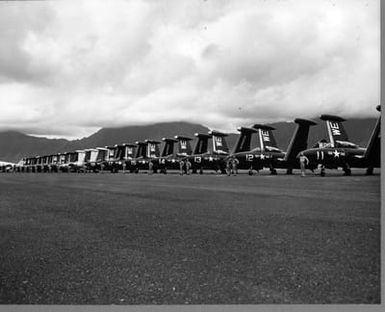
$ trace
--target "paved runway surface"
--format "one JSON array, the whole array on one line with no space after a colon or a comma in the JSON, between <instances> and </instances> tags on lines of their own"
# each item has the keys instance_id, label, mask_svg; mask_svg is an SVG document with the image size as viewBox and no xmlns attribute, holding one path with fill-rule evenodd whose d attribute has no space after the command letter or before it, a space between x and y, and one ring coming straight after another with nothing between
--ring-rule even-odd
<instances>
[{"instance_id":1,"label":"paved runway surface","mask_svg":"<svg viewBox=\"0 0 385 312\"><path fill-rule=\"evenodd\" d=\"M297 176L219 176L211 174L189 176L132 174L4 174L0 175L0 303L79 304L186 304L331 303L380 303L380 175L343 177L340 172L324 178L310 175L304 178Z\"/></svg>"}]
</instances>

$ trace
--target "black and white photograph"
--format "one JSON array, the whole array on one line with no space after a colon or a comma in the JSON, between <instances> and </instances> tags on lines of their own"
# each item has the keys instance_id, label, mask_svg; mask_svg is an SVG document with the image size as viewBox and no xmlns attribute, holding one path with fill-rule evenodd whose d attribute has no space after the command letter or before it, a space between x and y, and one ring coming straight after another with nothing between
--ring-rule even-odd
<instances>
[{"instance_id":1,"label":"black and white photograph","mask_svg":"<svg viewBox=\"0 0 385 312\"><path fill-rule=\"evenodd\" d=\"M28 305L56 306L191 307L252 307L308 305L321 308L330 305L347 305L374 308L381 306L381 98L381 0L21 0L0 2L0 309Z\"/></svg>"}]
</instances>

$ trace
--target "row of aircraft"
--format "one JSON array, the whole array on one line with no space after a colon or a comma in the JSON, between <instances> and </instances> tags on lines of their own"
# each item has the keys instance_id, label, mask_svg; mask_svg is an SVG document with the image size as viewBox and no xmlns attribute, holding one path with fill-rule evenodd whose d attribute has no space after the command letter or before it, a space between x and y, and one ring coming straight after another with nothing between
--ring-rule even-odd
<instances>
[{"instance_id":1,"label":"row of aircraft","mask_svg":"<svg viewBox=\"0 0 385 312\"><path fill-rule=\"evenodd\" d=\"M201 173L205 170L214 170L225 174L228 167L228 162L234 159L238 160L238 169L246 169L250 175L257 171L267 168L271 174L277 174L277 169L286 169L286 174L292 174L294 169L300 169L299 156L303 155L307 157L306 168L313 171L320 167L320 174L325 176L325 168L334 169L342 168L345 175L351 175L351 168L366 168L369 175L373 173L373 168L380 168L380 127L381 117L379 117L366 148L360 147L353 143L349 142L348 137L343 125L345 119L332 115L322 115L320 119L325 121L329 140L320 140L313 148L308 148L307 144L310 127L317 124L313 121L299 118L294 120L296 127L286 152L279 149L273 134L274 128L263 124L256 124L251 127L238 127L239 137L231 152L226 141L227 134L213 130L206 134L200 133L195 133L196 141L194 148L191 147L192 138L184 136L176 136L172 138L162 138L164 149L160 150L161 141L147 140L133 144L121 144L50 155L25 158L11 170L23 172L96 172L105 170L116 172L122 170L126 172L137 173L143 170L165 173L169 170L180 170L182 164L189 162L193 173ZM251 141L256 134L259 146L252 148ZM380 105L376 108L380 112Z\"/></svg>"}]
</instances>

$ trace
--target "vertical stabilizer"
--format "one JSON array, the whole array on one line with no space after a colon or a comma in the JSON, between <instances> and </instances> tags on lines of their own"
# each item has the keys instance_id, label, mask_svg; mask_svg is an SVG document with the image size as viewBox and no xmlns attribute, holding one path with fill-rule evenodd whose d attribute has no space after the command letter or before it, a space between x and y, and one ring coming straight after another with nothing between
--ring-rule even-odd
<instances>
[{"instance_id":1,"label":"vertical stabilizer","mask_svg":"<svg viewBox=\"0 0 385 312\"><path fill-rule=\"evenodd\" d=\"M137 146L136 157L134 158L146 157L147 149L147 143L145 142L141 142L137 141L135 142Z\"/></svg>"},{"instance_id":2,"label":"vertical stabilizer","mask_svg":"<svg viewBox=\"0 0 385 312\"><path fill-rule=\"evenodd\" d=\"M250 151L251 149L251 144L252 134L258 132L256 129L243 127L236 128L240 133L232 152L233 154L236 153Z\"/></svg>"},{"instance_id":3,"label":"vertical stabilizer","mask_svg":"<svg viewBox=\"0 0 385 312\"><path fill-rule=\"evenodd\" d=\"M380 167L381 159L381 115L378 119L374 129L369 140L367 148L364 156L366 159L369 165L375 167ZM377 105L377 110L381 112L381 107Z\"/></svg>"},{"instance_id":4,"label":"vertical stabilizer","mask_svg":"<svg viewBox=\"0 0 385 312\"><path fill-rule=\"evenodd\" d=\"M160 157L160 150L159 146L161 142L152 140L145 140L145 141L147 144L147 151L146 156L150 158Z\"/></svg>"},{"instance_id":5,"label":"vertical stabilizer","mask_svg":"<svg viewBox=\"0 0 385 312\"><path fill-rule=\"evenodd\" d=\"M277 149L278 147L272 131L276 129L270 126L259 124L254 124L253 128L258 130L259 137L260 147L262 151L269 150L270 148Z\"/></svg>"},{"instance_id":6,"label":"vertical stabilizer","mask_svg":"<svg viewBox=\"0 0 385 312\"><path fill-rule=\"evenodd\" d=\"M199 133L195 133L195 136L198 138L195 145L194 149L193 154L203 154L208 152L208 141L211 136L212 135L203 134Z\"/></svg>"},{"instance_id":7,"label":"vertical stabilizer","mask_svg":"<svg viewBox=\"0 0 385 312\"><path fill-rule=\"evenodd\" d=\"M338 145L338 141L344 142L348 142L348 137L346 132L342 123L346 120L342 118L337 116L331 115L321 115L320 119L326 121L326 125L329 139L330 142L332 147L336 147Z\"/></svg>"},{"instance_id":8,"label":"vertical stabilizer","mask_svg":"<svg viewBox=\"0 0 385 312\"><path fill-rule=\"evenodd\" d=\"M229 135L226 134L218 131L212 130L213 131L209 131L209 133L212 137L213 147L213 153L216 154L229 154L229 150L225 137Z\"/></svg>"},{"instance_id":9,"label":"vertical stabilizer","mask_svg":"<svg viewBox=\"0 0 385 312\"><path fill-rule=\"evenodd\" d=\"M307 144L309 133L310 127L316 125L314 121L303 119L298 118L294 120L297 125L288 147L285 157L285 161L289 163L295 163L298 161L296 157L302 151L307 149Z\"/></svg>"},{"instance_id":10,"label":"vertical stabilizer","mask_svg":"<svg viewBox=\"0 0 385 312\"><path fill-rule=\"evenodd\" d=\"M163 157L164 157L175 154L174 153L174 146L177 141L177 140L170 138L162 138L162 142L163 140L165 143L162 150L161 155Z\"/></svg>"},{"instance_id":11,"label":"vertical stabilizer","mask_svg":"<svg viewBox=\"0 0 385 312\"><path fill-rule=\"evenodd\" d=\"M177 155L182 156L192 155L192 150L190 142L192 139L188 137L180 136L175 136L176 141L177 139L178 145Z\"/></svg>"}]
</instances>

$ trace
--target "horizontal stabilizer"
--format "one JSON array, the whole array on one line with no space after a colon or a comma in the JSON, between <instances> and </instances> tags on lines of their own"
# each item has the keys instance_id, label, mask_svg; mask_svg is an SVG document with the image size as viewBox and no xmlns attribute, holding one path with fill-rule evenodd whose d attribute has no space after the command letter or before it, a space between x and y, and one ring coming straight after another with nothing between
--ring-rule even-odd
<instances>
[{"instance_id":1,"label":"horizontal stabilizer","mask_svg":"<svg viewBox=\"0 0 385 312\"><path fill-rule=\"evenodd\" d=\"M229 135L215 130L212 130L208 132L209 135L219 137L225 137Z\"/></svg>"},{"instance_id":2,"label":"horizontal stabilizer","mask_svg":"<svg viewBox=\"0 0 385 312\"><path fill-rule=\"evenodd\" d=\"M183 140L190 141L193 139L189 137L176 135L176 136L173 137L178 140Z\"/></svg>"},{"instance_id":3,"label":"horizontal stabilizer","mask_svg":"<svg viewBox=\"0 0 385 312\"><path fill-rule=\"evenodd\" d=\"M254 129L258 129L259 131L259 129L268 131L275 130L275 128L271 126L260 124L254 124L253 127Z\"/></svg>"},{"instance_id":4,"label":"horizontal stabilizer","mask_svg":"<svg viewBox=\"0 0 385 312\"><path fill-rule=\"evenodd\" d=\"M342 122L347 121L343 118L338 116L326 114L324 114L320 116L320 119L324 121L329 121Z\"/></svg>"},{"instance_id":5,"label":"horizontal stabilizer","mask_svg":"<svg viewBox=\"0 0 385 312\"><path fill-rule=\"evenodd\" d=\"M306 119L296 118L294 121L295 123L303 125L307 125L311 126L316 125L318 124L314 121Z\"/></svg>"}]
</instances>

